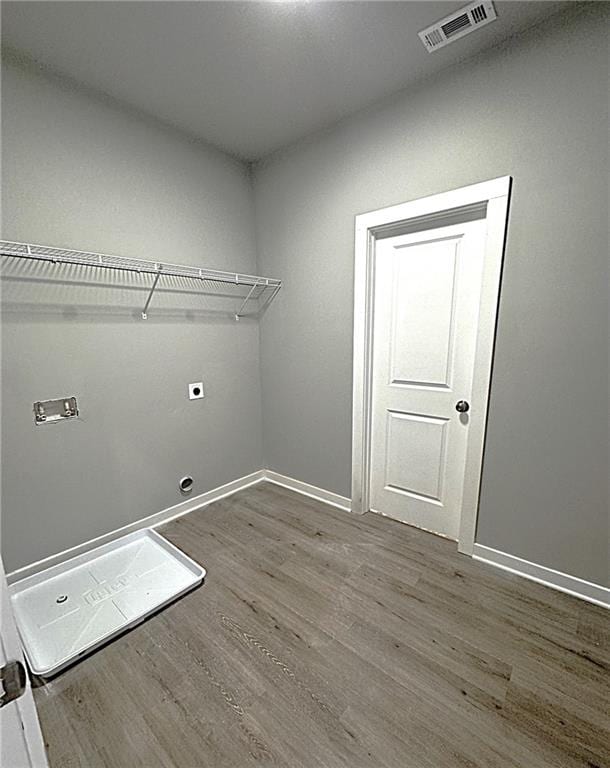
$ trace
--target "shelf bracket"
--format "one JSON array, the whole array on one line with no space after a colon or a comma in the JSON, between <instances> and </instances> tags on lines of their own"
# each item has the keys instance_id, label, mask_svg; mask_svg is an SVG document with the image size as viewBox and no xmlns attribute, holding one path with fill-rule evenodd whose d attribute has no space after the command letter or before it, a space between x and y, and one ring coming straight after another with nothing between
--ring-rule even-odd
<instances>
[{"instance_id":1,"label":"shelf bracket","mask_svg":"<svg viewBox=\"0 0 610 768\"><path fill-rule=\"evenodd\" d=\"M147 311L158 282L161 272L161 266L157 264L157 271L152 285L149 293L144 307L141 314L143 320L147 320Z\"/></svg>"},{"instance_id":2,"label":"shelf bracket","mask_svg":"<svg viewBox=\"0 0 610 768\"><path fill-rule=\"evenodd\" d=\"M247 303L250 299L254 291L259 285L259 281L255 281L240 307L235 315L236 322L237 320L238 322L242 314L241 314Z\"/></svg>"},{"instance_id":3,"label":"shelf bracket","mask_svg":"<svg viewBox=\"0 0 610 768\"><path fill-rule=\"evenodd\" d=\"M267 287L271 288L271 291L266 298L260 310L262 312L264 312L266 308L273 300L280 289L282 284L280 284L273 286L269 286L267 281Z\"/></svg>"}]
</instances>

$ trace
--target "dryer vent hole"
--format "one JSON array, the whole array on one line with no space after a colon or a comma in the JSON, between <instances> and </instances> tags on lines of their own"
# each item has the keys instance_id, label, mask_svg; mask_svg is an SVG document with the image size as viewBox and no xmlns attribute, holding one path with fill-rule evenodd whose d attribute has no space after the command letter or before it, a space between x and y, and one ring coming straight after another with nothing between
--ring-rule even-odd
<instances>
[{"instance_id":1,"label":"dryer vent hole","mask_svg":"<svg viewBox=\"0 0 610 768\"><path fill-rule=\"evenodd\" d=\"M66 602L68 598L68 596L66 595L61 595L56 598L56 603L60 604Z\"/></svg>"},{"instance_id":2,"label":"dryer vent hole","mask_svg":"<svg viewBox=\"0 0 610 768\"><path fill-rule=\"evenodd\" d=\"M193 477L187 476L180 480L179 485L180 492L185 495L191 493L193 486Z\"/></svg>"}]
</instances>

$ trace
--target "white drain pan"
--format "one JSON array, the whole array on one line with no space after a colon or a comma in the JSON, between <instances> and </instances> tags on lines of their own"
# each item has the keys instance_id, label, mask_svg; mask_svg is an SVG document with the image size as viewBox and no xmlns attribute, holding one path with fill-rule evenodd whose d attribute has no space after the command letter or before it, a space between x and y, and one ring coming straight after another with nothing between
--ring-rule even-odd
<instances>
[{"instance_id":1,"label":"white drain pan","mask_svg":"<svg viewBox=\"0 0 610 768\"><path fill-rule=\"evenodd\" d=\"M160 535L152 530L140 530L13 584L10 588L11 600L27 659L32 672L43 677L51 677L81 656L89 653L115 636L131 628L151 614L203 582L206 571Z\"/></svg>"}]
</instances>

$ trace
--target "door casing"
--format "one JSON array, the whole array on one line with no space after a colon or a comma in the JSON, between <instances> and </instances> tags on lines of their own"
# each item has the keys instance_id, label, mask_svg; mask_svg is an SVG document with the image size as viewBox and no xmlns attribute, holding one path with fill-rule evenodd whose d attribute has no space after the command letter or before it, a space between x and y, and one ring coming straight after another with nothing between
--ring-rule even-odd
<instances>
[{"instance_id":1,"label":"door casing","mask_svg":"<svg viewBox=\"0 0 610 768\"><path fill-rule=\"evenodd\" d=\"M480 405L471 411L458 544L459 551L472 556L473 551L479 500L480 483L501 278L512 178L505 176L356 216L355 227L354 346L352 438L352 511L362 514L370 510L370 469L373 355L373 330L375 259L376 243L380 238L477 218L485 218L488 226L479 312L479 327L476 344L472 399Z\"/></svg>"}]
</instances>

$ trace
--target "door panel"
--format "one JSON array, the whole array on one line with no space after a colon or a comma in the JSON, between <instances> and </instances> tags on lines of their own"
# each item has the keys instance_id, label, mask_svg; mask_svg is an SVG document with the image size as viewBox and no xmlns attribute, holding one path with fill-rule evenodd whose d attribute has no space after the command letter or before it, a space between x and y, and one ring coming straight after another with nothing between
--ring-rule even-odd
<instances>
[{"instance_id":1,"label":"door panel","mask_svg":"<svg viewBox=\"0 0 610 768\"><path fill-rule=\"evenodd\" d=\"M416 497L422 497L441 502L442 482L444 474L447 419L388 411L388 443L386 453L386 475L385 484L392 489Z\"/></svg>"},{"instance_id":2,"label":"door panel","mask_svg":"<svg viewBox=\"0 0 610 768\"><path fill-rule=\"evenodd\" d=\"M422 245L410 244L398 246L396 256L393 260L393 319L391 331L391 383L419 386L448 387L449 381L455 283L456 254L459 241L457 238L447 241L433 241Z\"/></svg>"},{"instance_id":3,"label":"door panel","mask_svg":"<svg viewBox=\"0 0 610 768\"><path fill-rule=\"evenodd\" d=\"M371 459L371 509L450 537L457 539L468 434L468 414L457 414L455 402L471 398L485 239L485 220L379 240L376 248L373 338L373 392Z\"/></svg>"}]
</instances>

